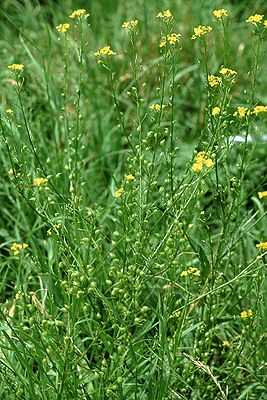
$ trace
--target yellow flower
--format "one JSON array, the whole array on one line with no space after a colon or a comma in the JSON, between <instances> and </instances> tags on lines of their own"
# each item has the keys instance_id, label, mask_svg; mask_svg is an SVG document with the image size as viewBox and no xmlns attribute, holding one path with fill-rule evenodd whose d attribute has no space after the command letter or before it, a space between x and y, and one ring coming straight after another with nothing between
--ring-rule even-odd
<instances>
[{"instance_id":1,"label":"yellow flower","mask_svg":"<svg viewBox=\"0 0 267 400\"><path fill-rule=\"evenodd\" d=\"M117 54L112 50L110 46L106 46L102 48L93 54L96 56L109 56Z\"/></svg>"},{"instance_id":2,"label":"yellow flower","mask_svg":"<svg viewBox=\"0 0 267 400\"><path fill-rule=\"evenodd\" d=\"M256 247L262 250L267 250L267 242L261 242L257 244L256 243Z\"/></svg>"},{"instance_id":3,"label":"yellow flower","mask_svg":"<svg viewBox=\"0 0 267 400\"><path fill-rule=\"evenodd\" d=\"M21 293L23 292L19 291L18 291L15 296L16 301L17 300L21 297Z\"/></svg>"},{"instance_id":4,"label":"yellow flower","mask_svg":"<svg viewBox=\"0 0 267 400\"><path fill-rule=\"evenodd\" d=\"M170 44L172 45L179 41L181 37L181 34L174 33L170 33L172 34L167 35L167 39L169 43Z\"/></svg>"},{"instance_id":5,"label":"yellow flower","mask_svg":"<svg viewBox=\"0 0 267 400\"><path fill-rule=\"evenodd\" d=\"M252 317L253 313L251 309L246 310L248 311L245 310L240 313L242 314L240 314L242 319L247 319L248 317Z\"/></svg>"},{"instance_id":6,"label":"yellow flower","mask_svg":"<svg viewBox=\"0 0 267 400\"><path fill-rule=\"evenodd\" d=\"M185 270L180 273L180 276L186 276L191 275L200 276L200 270L196 268L192 267L191 267L187 270Z\"/></svg>"},{"instance_id":7,"label":"yellow flower","mask_svg":"<svg viewBox=\"0 0 267 400\"><path fill-rule=\"evenodd\" d=\"M262 191L264 192L258 192L258 195L261 200L263 197L267 197L267 191Z\"/></svg>"},{"instance_id":8,"label":"yellow flower","mask_svg":"<svg viewBox=\"0 0 267 400\"><path fill-rule=\"evenodd\" d=\"M192 267L190 267L188 271L190 275L191 274L192 274L196 276L200 276L200 270L196 268Z\"/></svg>"},{"instance_id":9,"label":"yellow flower","mask_svg":"<svg viewBox=\"0 0 267 400\"><path fill-rule=\"evenodd\" d=\"M9 109L6 109L6 113L11 117L13 116L13 110L11 108L7 108Z\"/></svg>"},{"instance_id":10,"label":"yellow flower","mask_svg":"<svg viewBox=\"0 0 267 400\"><path fill-rule=\"evenodd\" d=\"M196 172L200 172L203 168L203 166L207 166L205 167L210 168L214 166L214 162L213 161L205 151L202 151L198 153L195 158L195 162L192 166L193 171Z\"/></svg>"},{"instance_id":11,"label":"yellow flower","mask_svg":"<svg viewBox=\"0 0 267 400\"><path fill-rule=\"evenodd\" d=\"M221 82L221 78L217 76L212 75L208 75L208 80L209 86L214 87L218 86L220 83Z\"/></svg>"},{"instance_id":12,"label":"yellow flower","mask_svg":"<svg viewBox=\"0 0 267 400\"><path fill-rule=\"evenodd\" d=\"M172 18L172 15L170 10L169 9L163 12L164 13L160 12L158 13L156 17L159 18L165 19L169 19Z\"/></svg>"},{"instance_id":13,"label":"yellow flower","mask_svg":"<svg viewBox=\"0 0 267 400\"><path fill-rule=\"evenodd\" d=\"M204 160L204 165L205 163L206 167L210 168L214 166L214 163L212 159L208 158Z\"/></svg>"},{"instance_id":14,"label":"yellow flower","mask_svg":"<svg viewBox=\"0 0 267 400\"><path fill-rule=\"evenodd\" d=\"M70 28L70 24L68 23L64 23L62 24L58 24L60 25L56 26L56 30L62 33L64 33Z\"/></svg>"},{"instance_id":15,"label":"yellow flower","mask_svg":"<svg viewBox=\"0 0 267 400\"><path fill-rule=\"evenodd\" d=\"M69 18L74 19L76 17L84 16L86 19L89 15L90 17L90 14L86 14L86 10L84 9L76 9L78 10L74 10L70 16L69 14Z\"/></svg>"},{"instance_id":16,"label":"yellow flower","mask_svg":"<svg viewBox=\"0 0 267 400\"><path fill-rule=\"evenodd\" d=\"M135 176L131 174L127 174L129 175L125 175L125 178L128 182L133 181L135 180Z\"/></svg>"},{"instance_id":17,"label":"yellow flower","mask_svg":"<svg viewBox=\"0 0 267 400\"><path fill-rule=\"evenodd\" d=\"M256 26L258 25L256 24L262 22L262 21L264 17L264 15L256 14L254 15L252 15L245 21L252 24Z\"/></svg>"},{"instance_id":18,"label":"yellow flower","mask_svg":"<svg viewBox=\"0 0 267 400\"><path fill-rule=\"evenodd\" d=\"M248 109L249 108L243 107L239 107L238 106L237 111L234 112L233 116L237 116L241 118L245 117L245 116L250 114L250 113Z\"/></svg>"},{"instance_id":19,"label":"yellow flower","mask_svg":"<svg viewBox=\"0 0 267 400\"><path fill-rule=\"evenodd\" d=\"M125 22L122 24L122 28L123 28L127 30L131 30L133 29L138 25L139 21L137 20L130 20L132 21Z\"/></svg>"},{"instance_id":20,"label":"yellow flower","mask_svg":"<svg viewBox=\"0 0 267 400\"><path fill-rule=\"evenodd\" d=\"M178 42L179 42L182 34L172 33L164 37L162 37L162 39L160 43L159 47L163 47L166 46L167 42L171 45L175 45L177 41Z\"/></svg>"},{"instance_id":21,"label":"yellow flower","mask_svg":"<svg viewBox=\"0 0 267 400\"><path fill-rule=\"evenodd\" d=\"M117 198L121 197L125 189L124 188L120 188L114 192L114 197Z\"/></svg>"},{"instance_id":22,"label":"yellow flower","mask_svg":"<svg viewBox=\"0 0 267 400\"><path fill-rule=\"evenodd\" d=\"M199 25L198 27L194 28L194 35L192 35L191 39L194 40L202 36L203 36L212 31L212 27L211 26Z\"/></svg>"},{"instance_id":23,"label":"yellow flower","mask_svg":"<svg viewBox=\"0 0 267 400\"><path fill-rule=\"evenodd\" d=\"M195 162L192 166L193 171L196 172L200 172L202 169L203 168L203 164L200 162Z\"/></svg>"},{"instance_id":24,"label":"yellow flower","mask_svg":"<svg viewBox=\"0 0 267 400\"><path fill-rule=\"evenodd\" d=\"M224 340L223 343L222 343L224 347L229 347L230 346L230 342L228 340Z\"/></svg>"},{"instance_id":25,"label":"yellow flower","mask_svg":"<svg viewBox=\"0 0 267 400\"><path fill-rule=\"evenodd\" d=\"M10 70L21 71L24 69L24 65L22 64L11 64L13 65L9 65L8 67Z\"/></svg>"},{"instance_id":26,"label":"yellow flower","mask_svg":"<svg viewBox=\"0 0 267 400\"><path fill-rule=\"evenodd\" d=\"M180 317L181 313L181 311L179 310L174 313L175 317L178 317L176 318Z\"/></svg>"},{"instance_id":27,"label":"yellow flower","mask_svg":"<svg viewBox=\"0 0 267 400\"><path fill-rule=\"evenodd\" d=\"M227 10L223 9L217 9L219 10L215 10L214 9L213 14L217 19L221 20L223 16L224 17L227 17L228 15L228 14Z\"/></svg>"},{"instance_id":28,"label":"yellow flower","mask_svg":"<svg viewBox=\"0 0 267 400\"><path fill-rule=\"evenodd\" d=\"M219 72L221 73L219 74L230 76L232 75L233 76L237 74L238 73L234 70L224 67L222 67Z\"/></svg>"},{"instance_id":29,"label":"yellow flower","mask_svg":"<svg viewBox=\"0 0 267 400\"><path fill-rule=\"evenodd\" d=\"M165 40L163 37L159 45L160 49L161 48L165 46L166 46L167 42L165 37Z\"/></svg>"},{"instance_id":30,"label":"yellow flower","mask_svg":"<svg viewBox=\"0 0 267 400\"><path fill-rule=\"evenodd\" d=\"M155 111L160 111L161 108L160 104L156 103L152 105L149 107L150 110Z\"/></svg>"},{"instance_id":31,"label":"yellow flower","mask_svg":"<svg viewBox=\"0 0 267 400\"><path fill-rule=\"evenodd\" d=\"M13 255L18 255L22 249L28 248L28 244L24 243L23 244L13 243L10 249L12 251Z\"/></svg>"},{"instance_id":32,"label":"yellow flower","mask_svg":"<svg viewBox=\"0 0 267 400\"><path fill-rule=\"evenodd\" d=\"M264 20L263 25L264 23L264 27L267 27L267 20Z\"/></svg>"},{"instance_id":33,"label":"yellow flower","mask_svg":"<svg viewBox=\"0 0 267 400\"><path fill-rule=\"evenodd\" d=\"M217 106L213 108L212 111L212 116L216 116L220 114L220 107Z\"/></svg>"},{"instance_id":34,"label":"yellow flower","mask_svg":"<svg viewBox=\"0 0 267 400\"><path fill-rule=\"evenodd\" d=\"M46 178L35 178L33 181L35 186L39 187L40 186L44 183L48 182L48 179Z\"/></svg>"},{"instance_id":35,"label":"yellow flower","mask_svg":"<svg viewBox=\"0 0 267 400\"><path fill-rule=\"evenodd\" d=\"M253 111L252 112L252 113L257 115L257 114L265 112L267 112L267 106L257 105L259 106L255 106Z\"/></svg>"}]
</instances>

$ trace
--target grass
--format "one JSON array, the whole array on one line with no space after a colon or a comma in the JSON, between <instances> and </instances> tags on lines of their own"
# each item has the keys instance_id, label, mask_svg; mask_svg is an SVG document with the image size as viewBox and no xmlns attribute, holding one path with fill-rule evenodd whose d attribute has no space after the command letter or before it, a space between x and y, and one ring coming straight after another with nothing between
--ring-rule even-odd
<instances>
[{"instance_id":1,"label":"grass","mask_svg":"<svg viewBox=\"0 0 267 400\"><path fill-rule=\"evenodd\" d=\"M264 400L266 391L265 309L266 225L266 64L266 29L262 21L254 24L245 21L250 15L267 13L265 2L196 1L91 1L88 11L92 15L69 18L73 10L89 6L82 1L48 2L8 0L4 2L1 11L1 151L0 200L2 215L0 231L0 399L20 399L123 399ZM213 28L192 41L193 29L201 24ZM215 19L213 10L226 8L229 16ZM110 46L110 55L94 55L105 46ZM129 29L122 29L122 22L139 20ZM65 32L55 29L63 22L71 25ZM173 16L155 16L169 8Z\"/></svg>"}]
</instances>

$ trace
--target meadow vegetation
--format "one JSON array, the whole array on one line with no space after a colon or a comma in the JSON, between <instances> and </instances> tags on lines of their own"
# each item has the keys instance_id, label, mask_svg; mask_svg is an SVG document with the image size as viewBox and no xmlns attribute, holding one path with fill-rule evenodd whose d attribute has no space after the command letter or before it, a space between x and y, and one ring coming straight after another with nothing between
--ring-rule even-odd
<instances>
[{"instance_id":1,"label":"meadow vegetation","mask_svg":"<svg viewBox=\"0 0 267 400\"><path fill-rule=\"evenodd\" d=\"M266 165L267 133L266 59L267 13L266 1L149 1L143 0L53 1L5 0L1 7L1 82L0 203L1 207L0 252L0 399L54 400L85 399L154 400L190 399L195 400L266 400L265 274L267 247L266 211L267 203L267 169Z\"/></svg>"}]
</instances>

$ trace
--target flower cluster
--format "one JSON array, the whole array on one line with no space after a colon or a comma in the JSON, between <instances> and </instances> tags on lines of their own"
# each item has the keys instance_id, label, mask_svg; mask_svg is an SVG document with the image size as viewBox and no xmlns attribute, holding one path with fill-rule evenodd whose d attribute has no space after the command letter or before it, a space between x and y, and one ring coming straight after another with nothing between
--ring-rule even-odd
<instances>
[{"instance_id":1,"label":"flower cluster","mask_svg":"<svg viewBox=\"0 0 267 400\"><path fill-rule=\"evenodd\" d=\"M172 33L166 36L162 37L162 39L159 45L159 47L164 47L168 42L171 45L175 45L180 39L182 34Z\"/></svg>"},{"instance_id":2,"label":"flower cluster","mask_svg":"<svg viewBox=\"0 0 267 400\"><path fill-rule=\"evenodd\" d=\"M7 113L9 117L12 117L13 115L13 110L10 108L9 108L4 111L6 111L6 115Z\"/></svg>"},{"instance_id":3,"label":"flower cluster","mask_svg":"<svg viewBox=\"0 0 267 400\"><path fill-rule=\"evenodd\" d=\"M267 197L267 191L262 191L264 192L258 192L258 195L261 200L263 197Z\"/></svg>"},{"instance_id":4,"label":"flower cluster","mask_svg":"<svg viewBox=\"0 0 267 400\"><path fill-rule=\"evenodd\" d=\"M114 197L117 198L121 197L123 193L125 190L123 187L118 189L114 192Z\"/></svg>"},{"instance_id":5,"label":"flower cluster","mask_svg":"<svg viewBox=\"0 0 267 400\"><path fill-rule=\"evenodd\" d=\"M126 181L130 182L135 180L135 176L131 174L126 174L125 177Z\"/></svg>"},{"instance_id":6,"label":"flower cluster","mask_svg":"<svg viewBox=\"0 0 267 400\"><path fill-rule=\"evenodd\" d=\"M220 72L220 74L224 75L230 77L228 76L233 76L237 74L238 73L234 70L224 67L222 67L219 72Z\"/></svg>"},{"instance_id":7,"label":"flower cluster","mask_svg":"<svg viewBox=\"0 0 267 400\"><path fill-rule=\"evenodd\" d=\"M112 50L110 46L106 46L102 48L94 53L95 56L109 56L117 54Z\"/></svg>"},{"instance_id":8,"label":"flower cluster","mask_svg":"<svg viewBox=\"0 0 267 400\"><path fill-rule=\"evenodd\" d=\"M251 309L246 310L248 311L245 310L240 313L242 314L240 314L242 319L246 319L250 317L252 317L253 313Z\"/></svg>"},{"instance_id":9,"label":"flower cluster","mask_svg":"<svg viewBox=\"0 0 267 400\"><path fill-rule=\"evenodd\" d=\"M17 255L20 254L21 250L29 247L28 244L24 243L23 244L13 243L11 247L10 248L10 249L13 254L13 255Z\"/></svg>"},{"instance_id":10,"label":"flower cluster","mask_svg":"<svg viewBox=\"0 0 267 400\"><path fill-rule=\"evenodd\" d=\"M218 86L221 82L221 78L217 76L212 75L208 75L208 82L209 86L214 87Z\"/></svg>"},{"instance_id":11,"label":"flower cluster","mask_svg":"<svg viewBox=\"0 0 267 400\"><path fill-rule=\"evenodd\" d=\"M199 25L198 27L194 28L194 35L192 35L191 39L194 40L202 36L203 36L212 31L212 27L211 26Z\"/></svg>"},{"instance_id":12,"label":"flower cluster","mask_svg":"<svg viewBox=\"0 0 267 400\"><path fill-rule=\"evenodd\" d=\"M47 178L35 178L33 181L35 186L39 187L40 186L45 183L49 181L48 180Z\"/></svg>"},{"instance_id":13,"label":"flower cluster","mask_svg":"<svg viewBox=\"0 0 267 400\"><path fill-rule=\"evenodd\" d=\"M56 26L56 30L62 33L64 33L70 28L70 24L68 23L64 23L62 24L58 24L60 25Z\"/></svg>"},{"instance_id":14,"label":"flower cluster","mask_svg":"<svg viewBox=\"0 0 267 400\"><path fill-rule=\"evenodd\" d=\"M208 168L209 168L213 167L214 163L213 161L205 151L202 151L198 153L195 158L195 162L192 166L192 168L194 172L198 172L202 171L204 165L205 166Z\"/></svg>"},{"instance_id":15,"label":"flower cluster","mask_svg":"<svg viewBox=\"0 0 267 400\"><path fill-rule=\"evenodd\" d=\"M76 9L78 10L74 10L72 13L72 14L69 15L69 18L74 19L74 18L84 16L86 18L91 15L88 12L87 14L85 9Z\"/></svg>"},{"instance_id":16,"label":"flower cluster","mask_svg":"<svg viewBox=\"0 0 267 400\"><path fill-rule=\"evenodd\" d=\"M257 244L256 243L256 247L260 249L265 251L266 249L267 251L267 242L261 242Z\"/></svg>"},{"instance_id":17,"label":"flower cluster","mask_svg":"<svg viewBox=\"0 0 267 400\"><path fill-rule=\"evenodd\" d=\"M173 17L172 16L172 15L170 10L169 9L163 12L164 13L160 12L158 13L156 17L159 18L163 19L167 19L167 20Z\"/></svg>"},{"instance_id":18,"label":"flower cluster","mask_svg":"<svg viewBox=\"0 0 267 400\"><path fill-rule=\"evenodd\" d=\"M257 105L259 106L255 106L252 112L252 113L258 115L256 114L267 112L267 106Z\"/></svg>"},{"instance_id":19,"label":"flower cluster","mask_svg":"<svg viewBox=\"0 0 267 400\"><path fill-rule=\"evenodd\" d=\"M236 111L234 112L233 116L237 116L241 118L243 118L243 117L255 114L257 116L258 114L267 112L267 106L260 105L253 107L253 110L249 110L248 108L241 106L243 107L238 107Z\"/></svg>"},{"instance_id":20,"label":"flower cluster","mask_svg":"<svg viewBox=\"0 0 267 400\"><path fill-rule=\"evenodd\" d=\"M219 10L215 10L214 9L213 14L217 19L222 20L222 17L227 17L228 15L228 14L227 10L223 9L217 9Z\"/></svg>"},{"instance_id":21,"label":"flower cluster","mask_svg":"<svg viewBox=\"0 0 267 400\"><path fill-rule=\"evenodd\" d=\"M247 115L250 115L250 110L248 108L241 106L243 107L238 107L236 111L234 112L233 116L237 117L235 116L237 116L241 118L243 118Z\"/></svg>"},{"instance_id":22,"label":"flower cluster","mask_svg":"<svg viewBox=\"0 0 267 400\"><path fill-rule=\"evenodd\" d=\"M153 111L158 111L156 112L160 111L161 107L160 104L156 103L154 104L153 104L148 108Z\"/></svg>"},{"instance_id":23,"label":"flower cluster","mask_svg":"<svg viewBox=\"0 0 267 400\"><path fill-rule=\"evenodd\" d=\"M221 110L220 111L220 107L217 106L213 108L212 111L212 116L216 116L219 115Z\"/></svg>"},{"instance_id":24,"label":"flower cluster","mask_svg":"<svg viewBox=\"0 0 267 400\"><path fill-rule=\"evenodd\" d=\"M55 224L54 223L53 228L49 228L47 231L47 235L50 236L51 236L54 230L57 230L61 228L61 224L59 223L60 224Z\"/></svg>"},{"instance_id":25,"label":"flower cluster","mask_svg":"<svg viewBox=\"0 0 267 400\"><path fill-rule=\"evenodd\" d=\"M13 71L22 71L24 69L24 65L22 64L11 64L13 65L9 65L8 68Z\"/></svg>"},{"instance_id":26,"label":"flower cluster","mask_svg":"<svg viewBox=\"0 0 267 400\"><path fill-rule=\"evenodd\" d=\"M264 17L264 15L256 14L255 15L251 15L246 21L248 23L250 23L256 26L257 26L258 23L261 23Z\"/></svg>"},{"instance_id":27,"label":"flower cluster","mask_svg":"<svg viewBox=\"0 0 267 400\"><path fill-rule=\"evenodd\" d=\"M135 29L139 22L137 19L135 20L127 21L122 24L122 28L126 29L127 30L131 30Z\"/></svg>"},{"instance_id":28,"label":"flower cluster","mask_svg":"<svg viewBox=\"0 0 267 400\"><path fill-rule=\"evenodd\" d=\"M187 270L182 271L180 275L182 276L186 276L191 275L200 276L200 270L196 268L192 267L191 267Z\"/></svg>"}]
</instances>

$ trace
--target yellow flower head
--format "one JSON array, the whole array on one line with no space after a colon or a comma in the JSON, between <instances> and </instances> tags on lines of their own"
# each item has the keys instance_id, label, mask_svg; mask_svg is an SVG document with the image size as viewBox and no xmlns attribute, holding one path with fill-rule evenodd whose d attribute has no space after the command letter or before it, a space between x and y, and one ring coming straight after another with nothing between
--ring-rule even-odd
<instances>
[{"instance_id":1,"label":"yellow flower head","mask_svg":"<svg viewBox=\"0 0 267 400\"><path fill-rule=\"evenodd\" d=\"M185 270L180 273L180 276L187 276L191 275L200 276L200 272L201 273L199 269L192 267L191 267L187 270Z\"/></svg>"},{"instance_id":2,"label":"yellow flower head","mask_svg":"<svg viewBox=\"0 0 267 400\"><path fill-rule=\"evenodd\" d=\"M266 249L267 251L267 242L261 242L257 244L256 243L256 247L260 249L265 251Z\"/></svg>"},{"instance_id":3,"label":"yellow flower head","mask_svg":"<svg viewBox=\"0 0 267 400\"><path fill-rule=\"evenodd\" d=\"M224 347L229 347L230 346L230 342L228 340L224 340L222 344Z\"/></svg>"},{"instance_id":4,"label":"yellow flower head","mask_svg":"<svg viewBox=\"0 0 267 400\"><path fill-rule=\"evenodd\" d=\"M148 108L153 111L158 111L156 112L160 111L161 107L160 104L156 103L154 104L153 104Z\"/></svg>"},{"instance_id":5,"label":"yellow flower head","mask_svg":"<svg viewBox=\"0 0 267 400\"><path fill-rule=\"evenodd\" d=\"M267 197L267 191L262 191L264 192L258 192L258 195L260 199L265 198L263 197Z\"/></svg>"},{"instance_id":6,"label":"yellow flower head","mask_svg":"<svg viewBox=\"0 0 267 400\"><path fill-rule=\"evenodd\" d=\"M203 36L212 31L212 27L211 26L199 25L198 27L194 28L194 35L192 35L191 39L194 40L202 36Z\"/></svg>"},{"instance_id":7,"label":"yellow flower head","mask_svg":"<svg viewBox=\"0 0 267 400\"><path fill-rule=\"evenodd\" d=\"M210 168L214 166L214 163L212 159L208 158L204 159L204 163L208 169L209 168Z\"/></svg>"},{"instance_id":8,"label":"yellow flower head","mask_svg":"<svg viewBox=\"0 0 267 400\"><path fill-rule=\"evenodd\" d=\"M6 112L11 118L13 114L13 110L11 108L7 108L9 109L6 109Z\"/></svg>"},{"instance_id":9,"label":"yellow flower head","mask_svg":"<svg viewBox=\"0 0 267 400\"><path fill-rule=\"evenodd\" d=\"M110 46L106 46L102 48L93 54L96 56L109 56L117 54L112 50Z\"/></svg>"},{"instance_id":10,"label":"yellow flower head","mask_svg":"<svg viewBox=\"0 0 267 400\"><path fill-rule=\"evenodd\" d=\"M216 116L219 115L221 110L220 111L220 107L217 106L213 108L212 111L212 116Z\"/></svg>"},{"instance_id":11,"label":"yellow flower head","mask_svg":"<svg viewBox=\"0 0 267 400\"><path fill-rule=\"evenodd\" d=\"M221 78L217 76L211 75L209 75L208 78L208 82L209 86L214 87L218 86L220 83L221 82Z\"/></svg>"},{"instance_id":12,"label":"yellow flower head","mask_svg":"<svg viewBox=\"0 0 267 400\"><path fill-rule=\"evenodd\" d=\"M35 178L33 181L35 186L39 187L40 186L44 183L48 182L48 179L46 178Z\"/></svg>"},{"instance_id":13,"label":"yellow flower head","mask_svg":"<svg viewBox=\"0 0 267 400\"><path fill-rule=\"evenodd\" d=\"M215 10L214 9L213 14L217 19L221 20L223 16L224 17L227 17L228 15L228 14L227 10L223 9L217 9L219 10Z\"/></svg>"},{"instance_id":14,"label":"yellow flower head","mask_svg":"<svg viewBox=\"0 0 267 400\"><path fill-rule=\"evenodd\" d=\"M198 172L202 171L203 167L205 167L209 168L213 167L214 163L213 161L205 151L202 151L198 153L195 158L195 162L192 166L192 168L194 172Z\"/></svg>"},{"instance_id":15,"label":"yellow flower head","mask_svg":"<svg viewBox=\"0 0 267 400\"><path fill-rule=\"evenodd\" d=\"M227 76L233 76L237 74L238 73L234 70L224 67L222 67L219 72L220 72L220 74Z\"/></svg>"},{"instance_id":16,"label":"yellow flower head","mask_svg":"<svg viewBox=\"0 0 267 400\"><path fill-rule=\"evenodd\" d=\"M21 251L23 249L28 248L28 244L24 243L23 244L13 243L11 247L10 248L10 249L13 254L14 255L18 255Z\"/></svg>"},{"instance_id":17,"label":"yellow flower head","mask_svg":"<svg viewBox=\"0 0 267 400\"><path fill-rule=\"evenodd\" d=\"M173 17L172 16L172 15L170 10L169 9L163 12L164 13L160 12L158 13L156 17L159 18L163 19L167 19L167 20Z\"/></svg>"},{"instance_id":18,"label":"yellow flower head","mask_svg":"<svg viewBox=\"0 0 267 400\"><path fill-rule=\"evenodd\" d=\"M128 182L134 181L135 180L135 176L131 174L127 174L126 173L125 178Z\"/></svg>"},{"instance_id":19,"label":"yellow flower head","mask_svg":"<svg viewBox=\"0 0 267 400\"><path fill-rule=\"evenodd\" d=\"M244 107L239 107L238 106L237 111L234 112L233 116L237 117L235 116L237 116L241 118L244 118L245 116L250 114L250 110L249 112L248 108Z\"/></svg>"},{"instance_id":20,"label":"yellow flower head","mask_svg":"<svg viewBox=\"0 0 267 400\"><path fill-rule=\"evenodd\" d=\"M11 64L13 65L9 65L8 68L13 71L22 71L24 69L24 65L22 64Z\"/></svg>"},{"instance_id":21,"label":"yellow flower head","mask_svg":"<svg viewBox=\"0 0 267 400\"><path fill-rule=\"evenodd\" d=\"M253 111L251 112L254 114L259 115L257 114L267 112L267 106L257 105L259 106L255 106Z\"/></svg>"},{"instance_id":22,"label":"yellow flower head","mask_svg":"<svg viewBox=\"0 0 267 400\"><path fill-rule=\"evenodd\" d=\"M76 9L78 10L74 10L70 16L69 14L69 18L74 19L75 17L79 17L84 16L86 18L91 15L88 12L86 15L86 10L84 9Z\"/></svg>"},{"instance_id":23,"label":"yellow flower head","mask_svg":"<svg viewBox=\"0 0 267 400\"><path fill-rule=\"evenodd\" d=\"M252 24L256 26L257 26L258 23L261 23L264 17L264 15L257 14L253 15L252 15L245 21Z\"/></svg>"},{"instance_id":24,"label":"yellow flower head","mask_svg":"<svg viewBox=\"0 0 267 400\"><path fill-rule=\"evenodd\" d=\"M114 197L117 198L121 197L125 189L124 188L120 188L114 192Z\"/></svg>"},{"instance_id":25,"label":"yellow flower head","mask_svg":"<svg viewBox=\"0 0 267 400\"><path fill-rule=\"evenodd\" d=\"M181 35L182 34L172 33L166 36L162 37L162 39L160 43L159 47L164 47L168 42L171 45L175 45L176 43L180 41Z\"/></svg>"},{"instance_id":26,"label":"yellow flower head","mask_svg":"<svg viewBox=\"0 0 267 400\"><path fill-rule=\"evenodd\" d=\"M267 28L267 20L263 20L265 21L263 23L265 28Z\"/></svg>"},{"instance_id":27,"label":"yellow flower head","mask_svg":"<svg viewBox=\"0 0 267 400\"><path fill-rule=\"evenodd\" d=\"M248 311L245 310L240 313L242 314L240 314L242 319L246 319L250 317L252 317L253 313L251 309L246 310Z\"/></svg>"},{"instance_id":28,"label":"yellow flower head","mask_svg":"<svg viewBox=\"0 0 267 400\"><path fill-rule=\"evenodd\" d=\"M64 33L70 28L70 24L68 23L64 23L62 24L58 24L60 25L56 26L56 30L62 33Z\"/></svg>"},{"instance_id":29,"label":"yellow flower head","mask_svg":"<svg viewBox=\"0 0 267 400\"><path fill-rule=\"evenodd\" d=\"M129 21L127 23L127 21L122 24L122 28L127 30L131 30L135 29L139 22L138 20L133 20Z\"/></svg>"}]
</instances>

